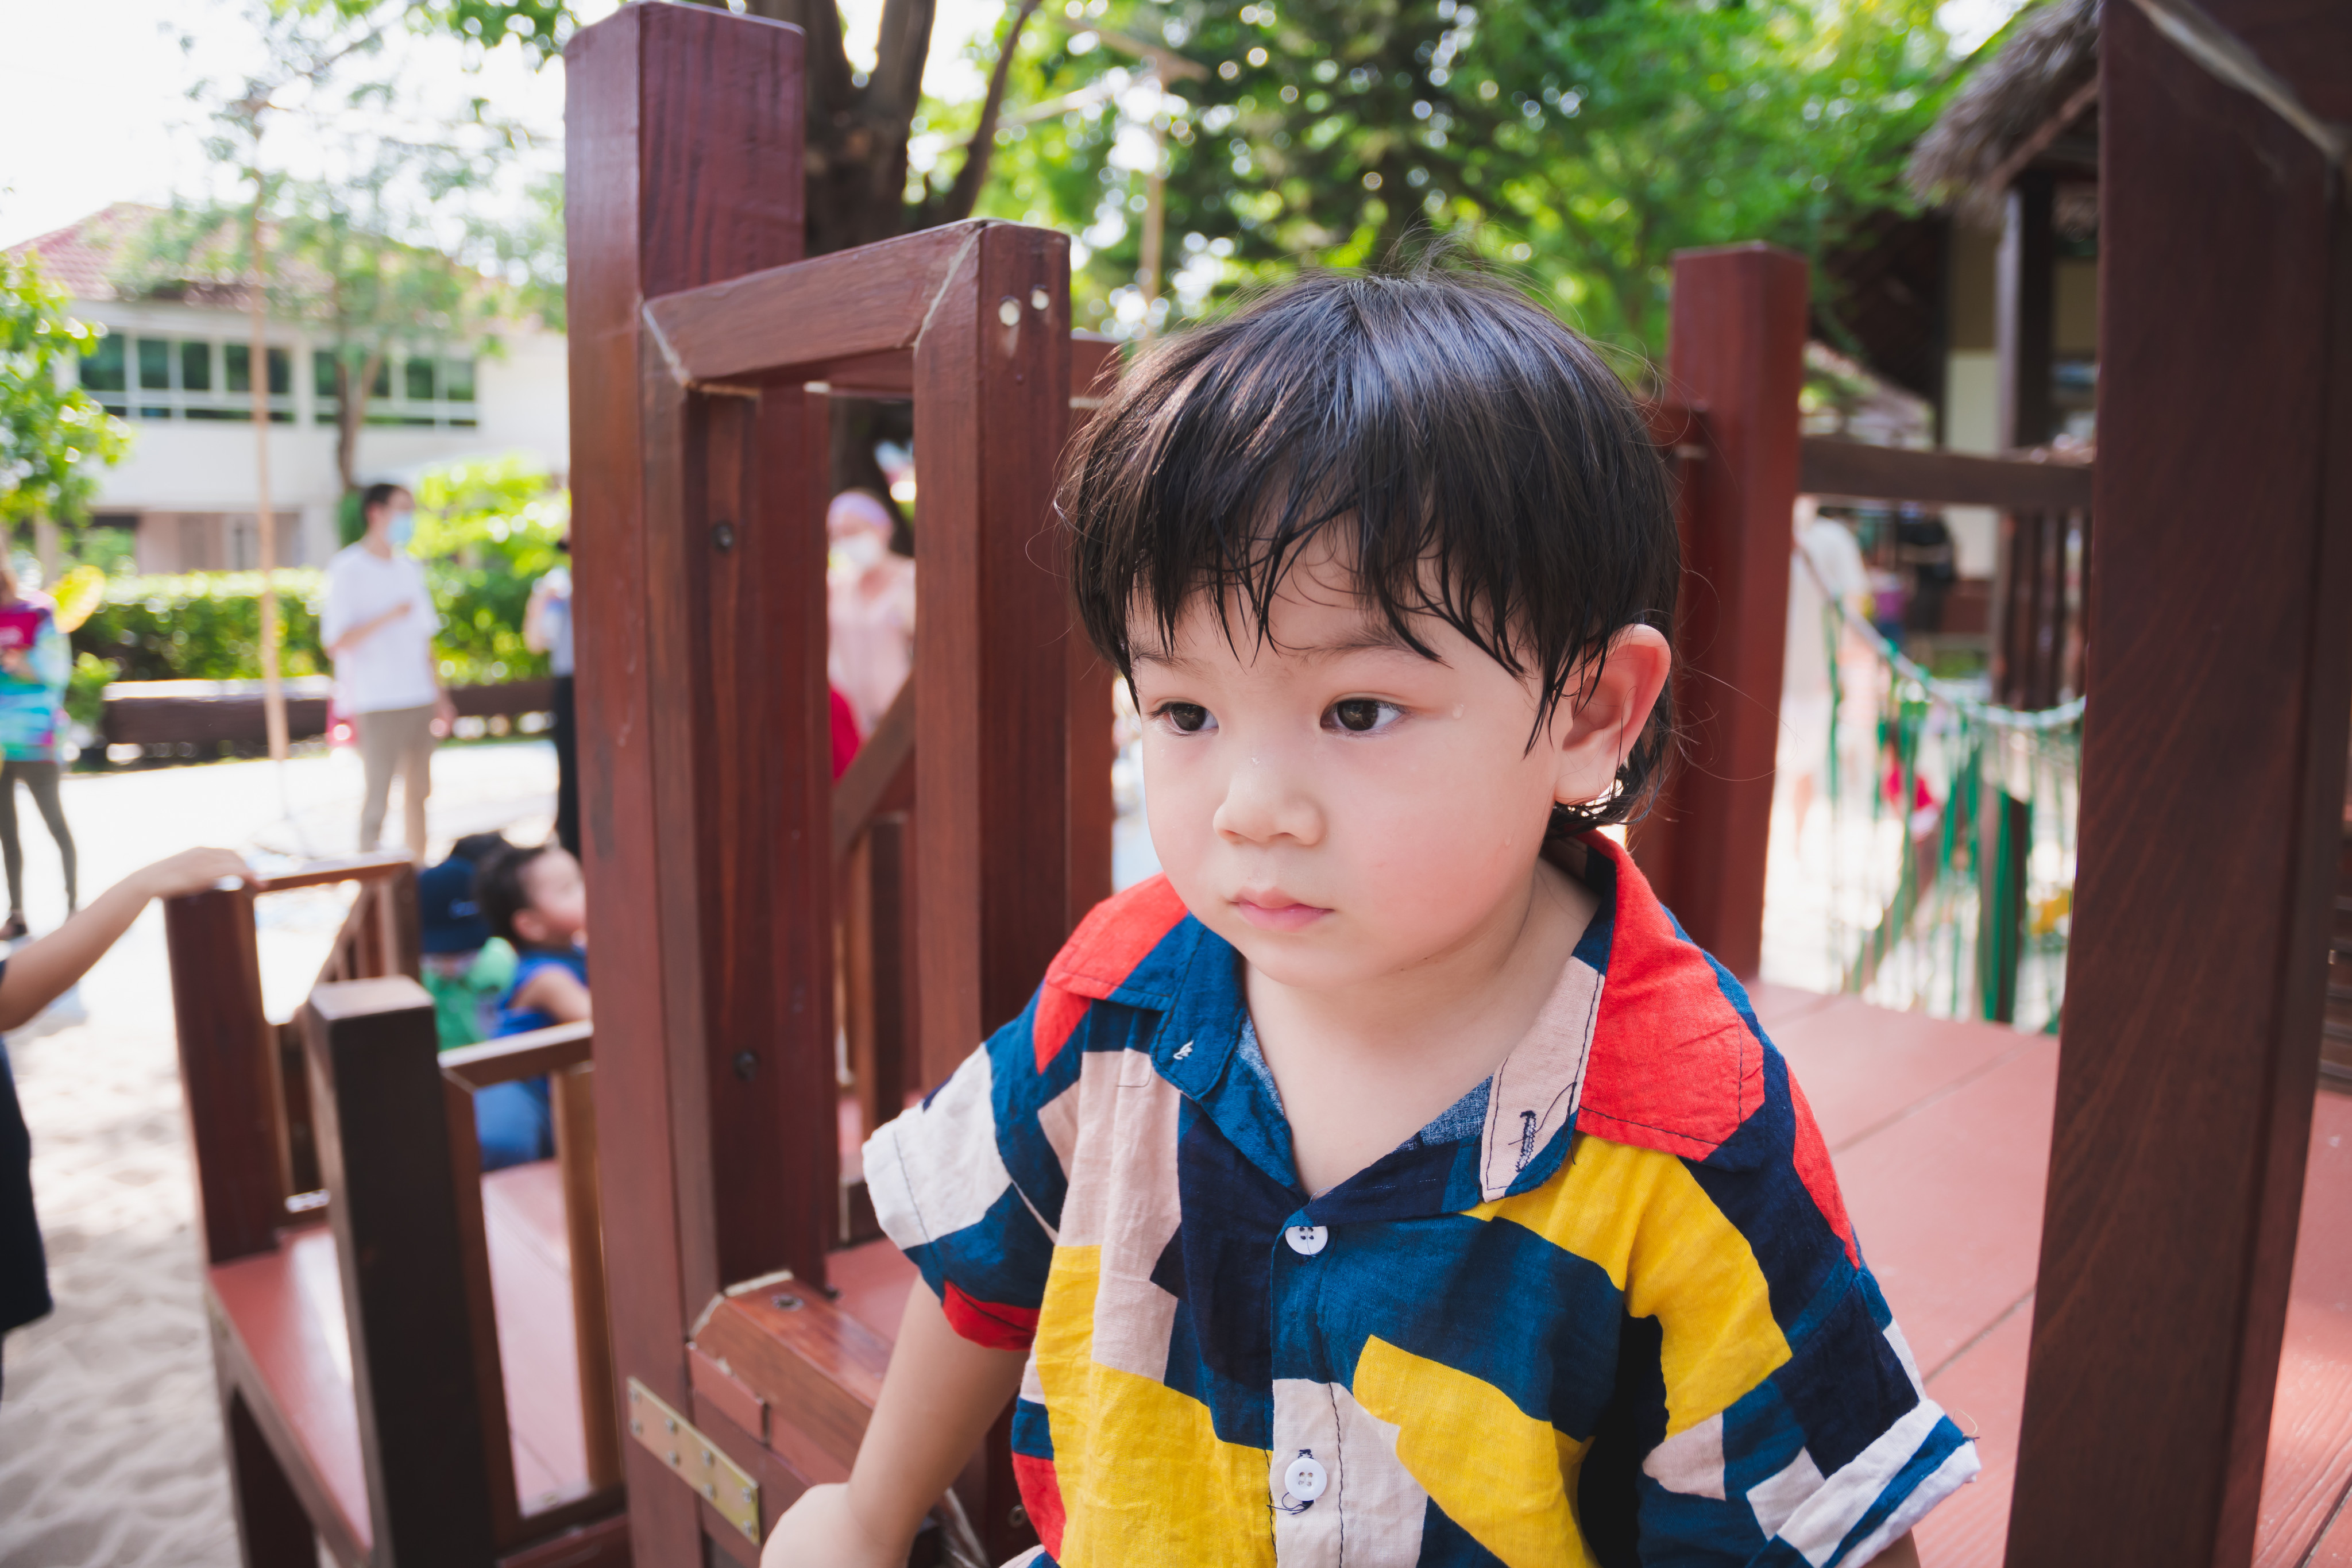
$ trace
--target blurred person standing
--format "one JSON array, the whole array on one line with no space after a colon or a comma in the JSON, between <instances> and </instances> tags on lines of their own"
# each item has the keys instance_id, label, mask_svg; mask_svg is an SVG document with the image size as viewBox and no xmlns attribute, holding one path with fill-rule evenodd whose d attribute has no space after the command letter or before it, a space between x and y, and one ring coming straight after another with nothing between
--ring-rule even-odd
<instances>
[{"instance_id":1,"label":"blurred person standing","mask_svg":"<svg viewBox=\"0 0 2352 1568\"><path fill-rule=\"evenodd\" d=\"M77 849L62 812L58 731L71 659L67 636L57 626L53 603L44 595L25 593L5 557L0 557L0 861L5 861L9 909L0 939L13 941L27 935L23 887L23 853L16 812L16 784L24 784L60 855L68 915L78 910Z\"/></svg>"},{"instance_id":2,"label":"blurred person standing","mask_svg":"<svg viewBox=\"0 0 2352 1568\"><path fill-rule=\"evenodd\" d=\"M414 499L404 488L380 482L363 492L364 535L335 555L329 567L320 636L335 666L341 705L352 717L364 767L365 785L360 828L362 852L379 847L394 772L402 776L405 847L420 862L425 855L431 750L454 720L454 709L441 686L431 644L439 622L421 567L407 549L415 529Z\"/></svg>"},{"instance_id":3,"label":"blurred person standing","mask_svg":"<svg viewBox=\"0 0 2352 1568\"><path fill-rule=\"evenodd\" d=\"M885 502L868 491L852 489L835 496L828 508L828 677L830 684L847 700L861 735L870 735L911 671L916 608L915 562L888 549L895 520Z\"/></svg>"},{"instance_id":4,"label":"blurred person standing","mask_svg":"<svg viewBox=\"0 0 2352 1568\"><path fill-rule=\"evenodd\" d=\"M553 680L552 732L559 765L555 831L558 841L575 858L580 854L574 684L572 579L569 565L560 563L537 579L527 605L522 635L530 650L549 655ZM569 521L555 548L570 553Z\"/></svg>"},{"instance_id":5,"label":"blurred person standing","mask_svg":"<svg viewBox=\"0 0 2352 1568\"><path fill-rule=\"evenodd\" d=\"M1790 783L1793 833L1799 837L1831 758L1837 657L1849 639L1844 616L1829 619L1839 603L1866 625L1871 612L1872 578L1852 531L1840 521L1821 517L1813 497L1800 497L1794 514L1794 548L1790 569L1777 772Z\"/></svg>"}]
</instances>

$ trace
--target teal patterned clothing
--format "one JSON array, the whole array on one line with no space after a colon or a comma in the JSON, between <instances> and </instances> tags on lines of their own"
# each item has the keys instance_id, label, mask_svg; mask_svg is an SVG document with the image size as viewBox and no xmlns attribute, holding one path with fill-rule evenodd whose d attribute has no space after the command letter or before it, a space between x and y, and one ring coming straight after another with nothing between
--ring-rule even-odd
<instances>
[{"instance_id":1,"label":"teal patterned clothing","mask_svg":"<svg viewBox=\"0 0 2352 1568\"><path fill-rule=\"evenodd\" d=\"M44 595L31 595L0 606L0 757L12 761L58 762L58 734L71 658L68 638L57 626L53 603ZM23 654L21 661L5 658L10 651Z\"/></svg>"}]
</instances>

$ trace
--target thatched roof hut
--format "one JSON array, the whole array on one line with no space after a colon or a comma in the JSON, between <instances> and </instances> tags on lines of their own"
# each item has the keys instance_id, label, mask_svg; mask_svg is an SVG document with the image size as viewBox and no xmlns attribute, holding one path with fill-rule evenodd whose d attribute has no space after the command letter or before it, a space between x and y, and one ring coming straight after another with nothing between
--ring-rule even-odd
<instances>
[{"instance_id":1,"label":"thatched roof hut","mask_svg":"<svg viewBox=\"0 0 2352 1568\"><path fill-rule=\"evenodd\" d=\"M1917 196L1985 227L2000 227L2006 191L2029 168L2047 170L2063 180L2095 181L2099 0L2051 0L2018 19L1992 58L1979 65L1914 152L1907 174Z\"/></svg>"}]
</instances>

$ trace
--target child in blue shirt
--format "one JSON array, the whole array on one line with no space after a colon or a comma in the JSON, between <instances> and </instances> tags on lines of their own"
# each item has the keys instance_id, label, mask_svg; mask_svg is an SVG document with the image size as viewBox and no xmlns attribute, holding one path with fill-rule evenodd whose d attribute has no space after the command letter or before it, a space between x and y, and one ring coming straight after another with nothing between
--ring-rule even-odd
<instances>
[{"instance_id":1,"label":"child in blue shirt","mask_svg":"<svg viewBox=\"0 0 2352 1568\"><path fill-rule=\"evenodd\" d=\"M1916 1565L1911 1526L1977 1470L1972 1447L1933 1401L1862 1253L1819 1130L1736 981L1687 940L1608 829L1639 815L1670 751L1667 680L1679 563L1668 479L1633 398L1589 345L1504 284L1428 266L1403 274L1314 276L1153 348L1076 439L1058 509L1081 619L1137 699L1150 832L1165 873L1121 892L1080 922L1028 1007L864 1152L876 1216L920 1271L851 1479L804 1493L766 1543L766 1568L874 1568L902 1562L919 1521L1009 1401L1012 1466L1042 1544L1018 1561L1034 1568L1519 1565Z\"/></svg>"},{"instance_id":2,"label":"child in blue shirt","mask_svg":"<svg viewBox=\"0 0 2352 1568\"><path fill-rule=\"evenodd\" d=\"M583 933L585 922L584 885L577 860L557 843L495 853L476 872L476 902L491 932L509 943L517 955L511 981L499 1001L498 1038L590 1017ZM474 1096L484 1170L551 1157L554 1151L549 1089L544 1078L494 1086Z\"/></svg>"}]
</instances>

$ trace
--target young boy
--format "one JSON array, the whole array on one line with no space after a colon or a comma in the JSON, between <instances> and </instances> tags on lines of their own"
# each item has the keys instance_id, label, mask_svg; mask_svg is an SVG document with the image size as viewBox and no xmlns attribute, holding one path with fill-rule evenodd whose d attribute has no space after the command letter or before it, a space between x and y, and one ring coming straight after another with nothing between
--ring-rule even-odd
<instances>
[{"instance_id":1,"label":"young boy","mask_svg":"<svg viewBox=\"0 0 2352 1568\"><path fill-rule=\"evenodd\" d=\"M1665 478L1625 391L1581 340L1500 285L1426 269L1406 276L1313 278L1155 350L1078 442L1064 499L1073 577L1087 631L1134 687L1159 877L1100 906L1069 940L1030 1008L866 1149L877 1216L922 1271L852 1479L803 1496L770 1539L770 1568L898 1563L921 1517L1012 1395L1013 1465L1045 1564L1909 1563L1911 1525L1977 1469L1973 1449L1932 1402L1856 1247L1819 1132L1737 984L1685 939L1603 826L1633 816L1652 791L1671 734L1664 705L1678 562Z\"/></svg>"},{"instance_id":2,"label":"young boy","mask_svg":"<svg viewBox=\"0 0 2352 1568\"><path fill-rule=\"evenodd\" d=\"M496 1038L590 1017L585 952L581 941L585 922L584 887L577 860L556 843L494 853L476 872L476 901L491 931L510 944L516 955L512 980L499 1001ZM495 1086L474 1096L483 1168L487 1171L549 1157L554 1152L549 1088L543 1078Z\"/></svg>"}]
</instances>

